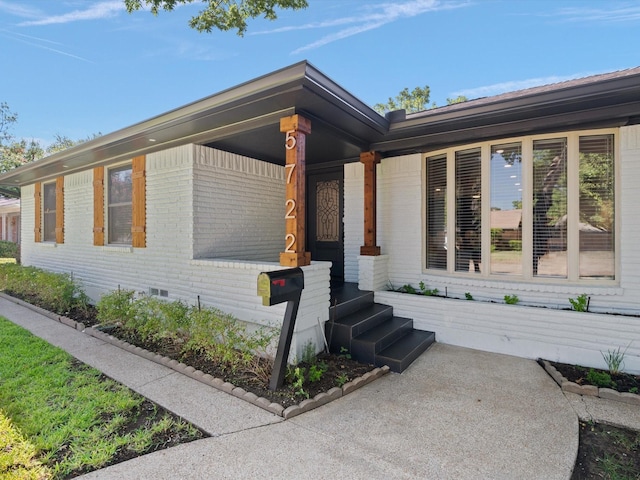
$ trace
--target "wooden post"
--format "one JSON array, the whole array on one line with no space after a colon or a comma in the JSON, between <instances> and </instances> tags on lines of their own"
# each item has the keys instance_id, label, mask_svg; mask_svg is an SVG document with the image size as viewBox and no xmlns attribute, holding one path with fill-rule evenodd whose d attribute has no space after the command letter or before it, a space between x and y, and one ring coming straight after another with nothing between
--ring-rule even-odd
<instances>
[{"instance_id":1,"label":"wooden post","mask_svg":"<svg viewBox=\"0 0 640 480\"><path fill-rule=\"evenodd\" d=\"M360 249L360 254L368 256L376 256L380 255L380 247L376 245L376 237L377 233L376 226L376 193L377 189L376 172L376 166L381 160L381 153L370 151L360 153L360 160L364 165L364 244Z\"/></svg>"},{"instance_id":2,"label":"wooden post","mask_svg":"<svg viewBox=\"0 0 640 480\"><path fill-rule=\"evenodd\" d=\"M298 114L282 118L280 122L280 131L286 134L285 140L286 156L285 174L286 186L285 217L286 226L285 249L280 255L280 265L287 267L297 267L309 265L311 261L310 253L305 251L306 240L305 231L306 176L305 171L306 135L311 134L311 122Z\"/></svg>"}]
</instances>

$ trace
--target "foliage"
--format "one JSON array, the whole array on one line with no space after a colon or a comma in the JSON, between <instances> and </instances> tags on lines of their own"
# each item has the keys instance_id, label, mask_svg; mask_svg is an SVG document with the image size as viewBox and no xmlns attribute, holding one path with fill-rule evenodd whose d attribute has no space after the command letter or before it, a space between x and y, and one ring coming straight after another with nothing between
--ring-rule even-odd
<instances>
[{"instance_id":1,"label":"foliage","mask_svg":"<svg viewBox=\"0 0 640 480\"><path fill-rule=\"evenodd\" d=\"M89 304L89 299L83 291L81 287L71 274L52 272L34 267L27 267L12 263L0 264L0 290L4 290L9 294L17 294L22 297L37 299L39 306L60 315L65 315L74 309L85 310Z\"/></svg>"},{"instance_id":2,"label":"foliage","mask_svg":"<svg viewBox=\"0 0 640 480\"><path fill-rule=\"evenodd\" d=\"M593 385L599 387L604 388L608 387L612 385L612 380L610 375L606 372L598 371L594 369L590 369L587 375L587 381Z\"/></svg>"},{"instance_id":3,"label":"foliage","mask_svg":"<svg viewBox=\"0 0 640 480\"><path fill-rule=\"evenodd\" d=\"M0 478L11 480L43 480L51 478L51 473L49 469L38 461L36 448L28 439L24 437L7 417L0 411Z\"/></svg>"},{"instance_id":4,"label":"foliage","mask_svg":"<svg viewBox=\"0 0 640 480\"><path fill-rule=\"evenodd\" d=\"M83 472L100 468L110 463L116 457L129 450L139 453L146 453L159 449L152 438L159 429L172 429L176 434L195 439L202 435L185 422L176 422L156 411L148 413L141 408L145 399L122 385L104 377L96 370L81 364L67 353L6 320L0 319L0 378L0 401L4 413L35 448L39 459L52 473L52 478L69 478Z\"/></svg>"},{"instance_id":5,"label":"foliage","mask_svg":"<svg viewBox=\"0 0 640 480\"><path fill-rule=\"evenodd\" d=\"M228 0L208 1L202 0L203 8L199 13L191 18L189 22L190 27L200 32L210 32L214 29L225 31L236 29L239 36L243 36L247 29L247 20L261 16L269 20L277 19L276 8L297 10L306 8L308 4L307 0ZM191 3L195 0L124 0L128 12L139 10L148 5L152 14L157 15L161 9L171 11L181 4Z\"/></svg>"},{"instance_id":6,"label":"foliage","mask_svg":"<svg viewBox=\"0 0 640 480\"><path fill-rule=\"evenodd\" d=\"M509 240L509 247L510 251L522 251L522 240Z\"/></svg>"},{"instance_id":7,"label":"foliage","mask_svg":"<svg viewBox=\"0 0 640 480\"><path fill-rule=\"evenodd\" d=\"M45 148L40 142L34 139L15 139L14 135L9 132L19 117L16 113L10 111L10 108L5 101L0 104L0 174L23 165L40 159L47 155L55 153L75 145L82 143L100 135L96 134L87 137L86 139L74 140L62 135L56 135L54 142ZM19 191L16 187L7 189L19 196Z\"/></svg>"},{"instance_id":8,"label":"foliage","mask_svg":"<svg viewBox=\"0 0 640 480\"><path fill-rule=\"evenodd\" d=\"M19 247L16 243L8 241L0 241L0 258L18 258L19 251Z\"/></svg>"},{"instance_id":9,"label":"foliage","mask_svg":"<svg viewBox=\"0 0 640 480\"><path fill-rule=\"evenodd\" d=\"M504 296L504 302L507 304L514 305L518 303L519 301L519 297L516 295L510 295L508 294Z\"/></svg>"},{"instance_id":10,"label":"foliage","mask_svg":"<svg viewBox=\"0 0 640 480\"><path fill-rule=\"evenodd\" d=\"M614 164L612 150L610 154L600 153L581 153L579 170L580 186L580 222L609 232L613 232L614 216L614 177L613 172Z\"/></svg>"},{"instance_id":11,"label":"foliage","mask_svg":"<svg viewBox=\"0 0 640 480\"><path fill-rule=\"evenodd\" d=\"M419 284L419 290L414 287L410 284L406 284L396 290L394 290L403 293L407 293L411 294L429 296L436 296L439 292L438 288L433 289L429 289L422 280Z\"/></svg>"},{"instance_id":12,"label":"foliage","mask_svg":"<svg viewBox=\"0 0 640 480\"><path fill-rule=\"evenodd\" d=\"M576 299L570 298L568 299L571 305L572 310L580 312L588 312L590 298L585 294L580 294Z\"/></svg>"},{"instance_id":13,"label":"foliage","mask_svg":"<svg viewBox=\"0 0 640 480\"><path fill-rule=\"evenodd\" d=\"M471 293L469 292L465 292L465 299L471 301L475 300L474 299Z\"/></svg>"},{"instance_id":14,"label":"foliage","mask_svg":"<svg viewBox=\"0 0 640 480\"><path fill-rule=\"evenodd\" d=\"M426 85L423 87L416 87L410 92L406 87L394 98L389 97L387 103L384 104L380 103L374 105L373 109L382 114L392 111L403 109L408 113L412 113L426 110L428 107L430 92L430 87Z\"/></svg>"},{"instance_id":15,"label":"foliage","mask_svg":"<svg viewBox=\"0 0 640 480\"><path fill-rule=\"evenodd\" d=\"M601 354L607 365L610 373L613 375L619 374L624 364L624 358L626 354L627 350L631 344L630 342L629 344L622 353L619 346L616 350L609 350L605 353L601 352Z\"/></svg>"},{"instance_id":16,"label":"foliage","mask_svg":"<svg viewBox=\"0 0 640 480\"><path fill-rule=\"evenodd\" d=\"M379 103L374 105L373 109L383 115L388 112L399 110L404 110L408 113L413 113L423 111L432 108L436 108L436 104L432 103L429 107L430 87L426 85L423 87L416 87L411 91L406 87L398 93L395 98L389 97L386 103ZM455 98L447 98L447 105L451 105L468 101L467 97L463 96L459 96Z\"/></svg>"},{"instance_id":17,"label":"foliage","mask_svg":"<svg viewBox=\"0 0 640 480\"><path fill-rule=\"evenodd\" d=\"M269 349L278 332L275 328L263 327L253 332L249 332L245 323L230 315L213 308L203 308L188 305L181 301L168 302L152 296L138 295L132 290L119 289L102 296L96 306L98 313L97 318L102 325L120 325L123 330L147 342L162 342L168 340L182 346L182 352L201 352L207 359L217 363L232 372L242 369L258 369L254 356L267 357ZM258 372L261 377L269 374Z\"/></svg>"}]
</instances>

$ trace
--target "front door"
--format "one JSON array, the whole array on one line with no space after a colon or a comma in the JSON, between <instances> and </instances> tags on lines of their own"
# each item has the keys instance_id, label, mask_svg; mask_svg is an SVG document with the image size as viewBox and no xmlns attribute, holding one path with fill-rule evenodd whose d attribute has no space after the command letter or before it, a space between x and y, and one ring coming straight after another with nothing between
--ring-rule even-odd
<instances>
[{"instance_id":1,"label":"front door","mask_svg":"<svg viewBox=\"0 0 640 480\"><path fill-rule=\"evenodd\" d=\"M332 280L344 281L344 254L343 231L343 189L344 169L340 168L335 170L307 173L307 249L311 254L311 260L332 261L331 274Z\"/></svg>"}]
</instances>

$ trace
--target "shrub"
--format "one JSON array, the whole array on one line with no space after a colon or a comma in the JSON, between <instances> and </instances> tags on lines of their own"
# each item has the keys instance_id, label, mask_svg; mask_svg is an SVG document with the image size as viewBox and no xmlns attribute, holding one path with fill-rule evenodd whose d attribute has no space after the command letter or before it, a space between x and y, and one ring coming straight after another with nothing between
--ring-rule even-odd
<instances>
[{"instance_id":1,"label":"shrub","mask_svg":"<svg viewBox=\"0 0 640 480\"><path fill-rule=\"evenodd\" d=\"M590 369L588 373L586 378L589 383L596 386L605 388L611 386L612 382L611 376L606 372L600 372L593 369Z\"/></svg>"},{"instance_id":2,"label":"shrub","mask_svg":"<svg viewBox=\"0 0 640 480\"><path fill-rule=\"evenodd\" d=\"M515 251L522 251L522 241L520 240L509 240L509 246L510 250Z\"/></svg>"},{"instance_id":3,"label":"shrub","mask_svg":"<svg viewBox=\"0 0 640 480\"><path fill-rule=\"evenodd\" d=\"M89 300L79 284L71 274L52 272L34 267L26 267L16 264L0 264L0 288L8 293L28 300L50 311L60 315L68 314L72 309L86 309L89 304Z\"/></svg>"},{"instance_id":4,"label":"shrub","mask_svg":"<svg viewBox=\"0 0 640 480\"><path fill-rule=\"evenodd\" d=\"M18 244L13 242L7 241L0 241L0 258L9 258L18 259L19 253L19 248Z\"/></svg>"},{"instance_id":5,"label":"shrub","mask_svg":"<svg viewBox=\"0 0 640 480\"><path fill-rule=\"evenodd\" d=\"M182 353L195 352L202 354L208 359L234 372L240 369L250 370L260 377L267 375L264 366L256 358L266 357L278 330L270 327L261 327L252 332L248 331L247 324L230 315L213 308L203 308L188 305L182 301L171 302L145 295L137 296L132 290L118 290L103 296L97 305L98 317L101 324L118 324L126 331L146 341L156 341L170 340L181 346Z\"/></svg>"}]
</instances>

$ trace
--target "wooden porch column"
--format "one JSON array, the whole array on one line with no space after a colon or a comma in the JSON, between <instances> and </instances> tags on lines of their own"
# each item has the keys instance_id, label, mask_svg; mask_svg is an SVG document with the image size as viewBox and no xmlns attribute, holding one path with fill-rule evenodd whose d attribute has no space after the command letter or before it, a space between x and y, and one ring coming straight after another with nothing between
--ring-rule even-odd
<instances>
[{"instance_id":1,"label":"wooden porch column","mask_svg":"<svg viewBox=\"0 0 640 480\"><path fill-rule=\"evenodd\" d=\"M360 255L372 256L376 256L380 255L380 247L376 245L376 237L377 233L376 226L376 194L377 190L376 171L376 166L381 160L381 154L378 152L370 151L360 153L360 162L364 164L364 244L360 249Z\"/></svg>"},{"instance_id":2,"label":"wooden porch column","mask_svg":"<svg viewBox=\"0 0 640 480\"><path fill-rule=\"evenodd\" d=\"M285 140L286 156L285 174L286 186L285 217L286 226L285 249L280 255L280 266L295 267L309 265L311 261L310 252L305 252L306 239L305 230L306 175L305 171L306 135L311 134L311 124L309 120L297 114L289 117L280 118L280 131L286 134Z\"/></svg>"}]
</instances>

